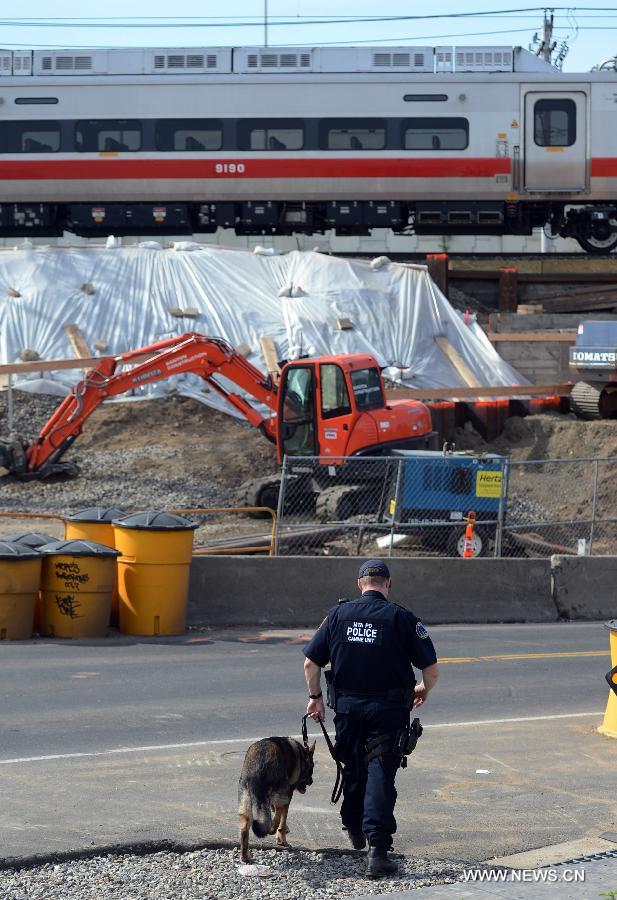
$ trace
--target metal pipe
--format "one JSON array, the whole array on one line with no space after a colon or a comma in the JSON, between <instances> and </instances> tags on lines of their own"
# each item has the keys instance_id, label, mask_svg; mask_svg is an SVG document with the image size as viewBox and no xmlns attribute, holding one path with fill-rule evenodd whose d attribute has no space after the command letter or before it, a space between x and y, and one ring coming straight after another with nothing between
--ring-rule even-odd
<instances>
[{"instance_id":1,"label":"metal pipe","mask_svg":"<svg viewBox=\"0 0 617 900\"><path fill-rule=\"evenodd\" d=\"M273 554L275 557L279 556L280 544L280 526L281 518L284 506L284 499L286 482L287 462L287 455L284 455L281 473L281 479L277 506L276 525L274 543L274 550Z\"/></svg>"},{"instance_id":2,"label":"metal pipe","mask_svg":"<svg viewBox=\"0 0 617 900\"><path fill-rule=\"evenodd\" d=\"M9 435L13 433L14 417L14 401L13 394L12 373L9 373L7 385L8 389L7 404L7 414Z\"/></svg>"},{"instance_id":3,"label":"metal pipe","mask_svg":"<svg viewBox=\"0 0 617 900\"><path fill-rule=\"evenodd\" d=\"M395 490L394 507L392 514L392 518L390 532L390 539L388 552L388 556L391 557L392 555L395 521L399 506L399 496L403 462L401 459L398 464L397 478Z\"/></svg>"},{"instance_id":4,"label":"metal pipe","mask_svg":"<svg viewBox=\"0 0 617 900\"><path fill-rule=\"evenodd\" d=\"M592 519L590 527L589 540L589 556L591 556L593 551L593 541L594 537L597 502L598 491L599 473L599 463L596 459L594 477L594 485L592 503L592 514L591 512Z\"/></svg>"}]
</instances>

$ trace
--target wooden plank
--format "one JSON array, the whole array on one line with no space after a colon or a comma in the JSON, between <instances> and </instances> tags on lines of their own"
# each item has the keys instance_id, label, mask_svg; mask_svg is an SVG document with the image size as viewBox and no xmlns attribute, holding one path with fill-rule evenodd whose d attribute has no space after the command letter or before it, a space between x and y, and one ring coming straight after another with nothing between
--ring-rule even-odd
<instances>
[{"instance_id":1,"label":"wooden plank","mask_svg":"<svg viewBox=\"0 0 617 900\"><path fill-rule=\"evenodd\" d=\"M518 283L575 284L617 284L617 272L552 272L548 273L532 272L522 272L518 271ZM499 281L499 269L460 269L450 269L449 275L450 281Z\"/></svg>"},{"instance_id":2,"label":"wooden plank","mask_svg":"<svg viewBox=\"0 0 617 900\"><path fill-rule=\"evenodd\" d=\"M564 294L560 297L543 298L542 304L546 312L569 312L574 313L601 308L612 308L617 306L617 288L603 291L599 290L594 293L570 293Z\"/></svg>"},{"instance_id":3,"label":"wooden plank","mask_svg":"<svg viewBox=\"0 0 617 900\"><path fill-rule=\"evenodd\" d=\"M431 253L426 255L426 259L429 275L433 281L446 298L448 297L448 255L444 253L439 253L435 254Z\"/></svg>"},{"instance_id":4,"label":"wooden plank","mask_svg":"<svg viewBox=\"0 0 617 900\"><path fill-rule=\"evenodd\" d=\"M278 364L278 355L274 339L268 335L260 336L260 345L266 368L269 374L277 376L281 373Z\"/></svg>"},{"instance_id":5,"label":"wooden plank","mask_svg":"<svg viewBox=\"0 0 617 900\"><path fill-rule=\"evenodd\" d=\"M93 355L78 325L73 323L63 325L63 327L75 356L80 359L92 358Z\"/></svg>"},{"instance_id":6,"label":"wooden plank","mask_svg":"<svg viewBox=\"0 0 617 900\"><path fill-rule=\"evenodd\" d=\"M496 399L504 399L520 397L550 397L569 396L573 386L571 383L550 383L552 384L485 387L478 388L464 387L421 388L390 388L386 390L386 397L388 401L407 399L414 399L428 401L450 400L454 401L458 400L471 402L487 398Z\"/></svg>"},{"instance_id":7,"label":"wooden plank","mask_svg":"<svg viewBox=\"0 0 617 900\"><path fill-rule=\"evenodd\" d=\"M488 332L487 336L491 342L543 342L547 343L560 342L573 344L576 340L576 333L550 332Z\"/></svg>"},{"instance_id":8,"label":"wooden plank","mask_svg":"<svg viewBox=\"0 0 617 900\"><path fill-rule=\"evenodd\" d=\"M39 360L27 363L0 364L0 375L9 374L22 374L75 369L94 368L99 364L104 357L88 357L77 360L71 359ZM129 364L134 365L141 363L151 358L157 354L154 353L145 353L145 354L132 358Z\"/></svg>"},{"instance_id":9,"label":"wooden plank","mask_svg":"<svg viewBox=\"0 0 617 900\"><path fill-rule=\"evenodd\" d=\"M500 312L512 312L516 311L518 302L518 273L516 267L504 267L499 270L498 306Z\"/></svg>"},{"instance_id":10,"label":"wooden plank","mask_svg":"<svg viewBox=\"0 0 617 900\"><path fill-rule=\"evenodd\" d=\"M469 387L477 387L481 386L476 376L471 369L448 339L444 336L435 338L436 343L460 376Z\"/></svg>"}]
</instances>

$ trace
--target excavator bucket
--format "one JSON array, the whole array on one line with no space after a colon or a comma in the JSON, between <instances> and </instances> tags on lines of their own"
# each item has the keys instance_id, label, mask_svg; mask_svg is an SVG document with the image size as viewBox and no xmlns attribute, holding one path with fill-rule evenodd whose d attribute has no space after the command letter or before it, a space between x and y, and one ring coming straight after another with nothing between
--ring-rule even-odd
<instances>
[{"instance_id":1,"label":"excavator bucket","mask_svg":"<svg viewBox=\"0 0 617 900\"><path fill-rule=\"evenodd\" d=\"M4 439L0 440L0 468L4 468L10 473L19 476L25 472L27 464L25 450L25 443L18 437L12 436L8 439Z\"/></svg>"},{"instance_id":2,"label":"excavator bucket","mask_svg":"<svg viewBox=\"0 0 617 900\"><path fill-rule=\"evenodd\" d=\"M39 468L33 471L28 471L27 453L28 443L20 437L12 435L9 439L0 439L0 470L5 469L22 481L33 480L41 480L53 476L73 477L79 474L79 467L73 462L48 460Z\"/></svg>"}]
</instances>

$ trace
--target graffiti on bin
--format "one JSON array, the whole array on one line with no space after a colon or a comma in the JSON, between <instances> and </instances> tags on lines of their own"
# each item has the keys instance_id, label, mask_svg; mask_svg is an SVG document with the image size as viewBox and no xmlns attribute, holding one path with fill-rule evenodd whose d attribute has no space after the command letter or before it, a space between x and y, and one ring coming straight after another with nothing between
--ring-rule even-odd
<instances>
[{"instance_id":1,"label":"graffiti on bin","mask_svg":"<svg viewBox=\"0 0 617 900\"><path fill-rule=\"evenodd\" d=\"M63 595L56 594L55 599L60 614L67 616L73 619L80 617L79 610L81 606L79 599L77 599L71 594Z\"/></svg>"},{"instance_id":2,"label":"graffiti on bin","mask_svg":"<svg viewBox=\"0 0 617 900\"><path fill-rule=\"evenodd\" d=\"M56 579L61 582L66 590L75 590L79 591L81 585L86 584L89 580L89 575L86 573L82 573L78 564L74 562L70 563L57 561L55 564L55 571Z\"/></svg>"}]
</instances>

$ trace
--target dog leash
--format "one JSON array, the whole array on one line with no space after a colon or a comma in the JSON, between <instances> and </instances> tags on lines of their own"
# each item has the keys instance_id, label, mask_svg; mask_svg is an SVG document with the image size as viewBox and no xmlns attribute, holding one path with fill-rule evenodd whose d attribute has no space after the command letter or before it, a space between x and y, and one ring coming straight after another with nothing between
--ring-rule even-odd
<instances>
[{"instance_id":1,"label":"dog leash","mask_svg":"<svg viewBox=\"0 0 617 900\"><path fill-rule=\"evenodd\" d=\"M338 758L334 747L322 720L318 720L331 756L336 765L337 772L335 784L331 796L331 804L337 804L340 798L342 793L345 774L345 768ZM310 716L306 713L302 718L302 735L304 747L308 750L308 741L307 720Z\"/></svg>"}]
</instances>

